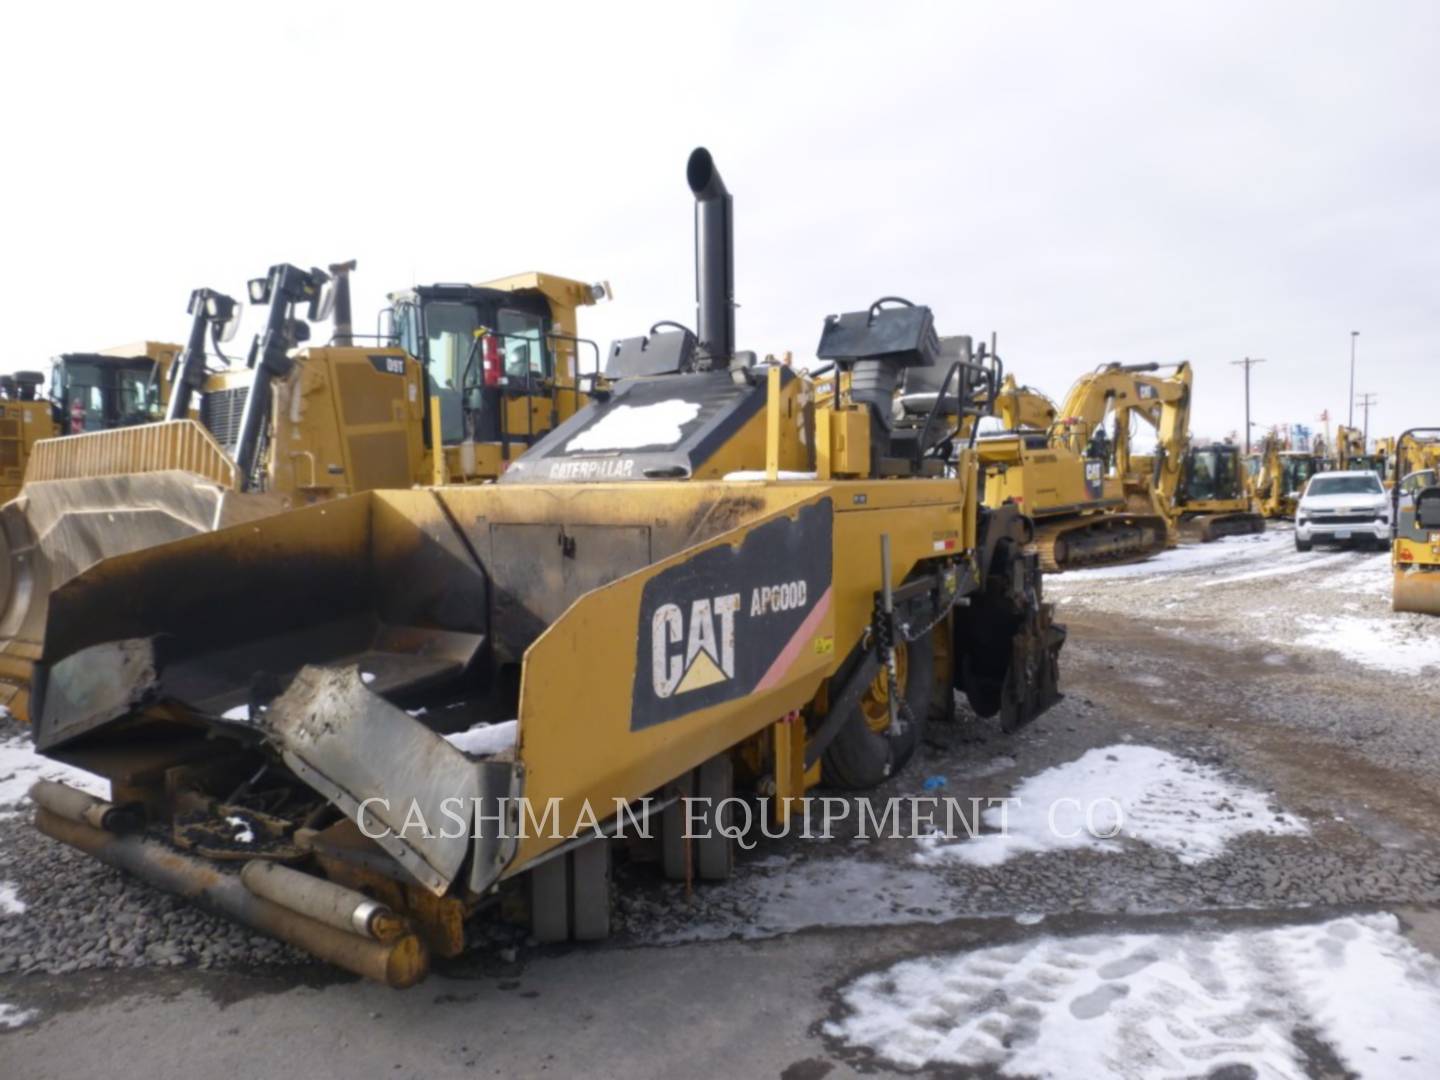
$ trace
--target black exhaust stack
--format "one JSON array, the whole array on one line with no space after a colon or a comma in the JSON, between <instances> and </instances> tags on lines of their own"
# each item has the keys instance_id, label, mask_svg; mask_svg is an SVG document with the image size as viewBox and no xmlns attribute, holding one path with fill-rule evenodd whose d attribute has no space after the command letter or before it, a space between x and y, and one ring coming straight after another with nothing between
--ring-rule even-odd
<instances>
[{"instance_id":1,"label":"black exhaust stack","mask_svg":"<svg viewBox=\"0 0 1440 1080\"><path fill-rule=\"evenodd\" d=\"M166 412L167 421L187 418L194 396L200 392L205 378L206 342L207 334L217 341L221 331L237 314L237 302L228 296L207 288L192 291L187 311L193 317L186 347L173 363L170 375L171 395Z\"/></svg>"},{"instance_id":2,"label":"black exhaust stack","mask_svg":"<svg viewBox=\"0 0 1440 1080\"><path fill-rule=\"evenodd\" d=\"M712 367L728 366L735 353L735 331L732 200L708 150L702 147L693 151L687 164L687 180L695 198L695 240L698 346Z\"/></svg>"},{"instance_id":3,"label":"black exhaust stack","mask_svg":"<svg viewBox=\"0 0 1440 1080\"><path fill-rule=\"evenodd\" d=\"M328 269L334 284L332 344L343 347L353 346L354 342L349 274L357 267L357 260L352 260L346 262L329 265Z\"/></svg>"},{"instance_id":4,"label":"black exhaust stack","mask_svg":"<svg viewBox=\"0 0 1440 1080\"><path fill-rule=\"evenodd\" d=\"M310 305L309 318L318 319L324 284L328 281L328 275L316 267L306 272L288 263L271 267L266 277L251 280L247 285L252 303L271 305L264 332L254 339L248 365L254 369L254 380L245 401L235 453L240 491L253 489L262 433L270 413L272 380L289 374L295 364L288 351L309 337L309 326L293 317L293 307L303 301Z\"/></svg>"}]
</instances>

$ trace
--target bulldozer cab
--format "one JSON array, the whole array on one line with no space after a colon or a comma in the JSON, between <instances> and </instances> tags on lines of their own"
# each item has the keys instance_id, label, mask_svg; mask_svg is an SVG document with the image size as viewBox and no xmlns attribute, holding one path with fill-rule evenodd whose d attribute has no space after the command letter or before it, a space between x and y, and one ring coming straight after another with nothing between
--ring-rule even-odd
<instances>
[{"instance_id":1,"label":"bulldozer cab","mask_svg":"<svg viewBox=\"0 0 1440 1080\"><path fill-rule=\"evenodd\" d=\"M54 417L61 430L70 433L105 430L146 423L163 418L168 382L167 368L179 350L178 346L146 343L133 349L120 349L91 353L72 353L59 355L52 363L50 394Z\"/></svg>"}]
</instances>

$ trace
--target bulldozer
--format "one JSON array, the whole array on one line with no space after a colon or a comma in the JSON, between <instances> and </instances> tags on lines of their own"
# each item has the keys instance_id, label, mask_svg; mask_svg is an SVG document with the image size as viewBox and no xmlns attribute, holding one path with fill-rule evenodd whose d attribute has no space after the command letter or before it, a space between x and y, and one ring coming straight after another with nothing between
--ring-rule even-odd
<instances>
[{"instance_id":1,"label":"bulldozer","mask_svg":"<svg viewBox=\"0 0 1440 1080\"><path fill-rule=\"evenodd\" d=\"M0 508L0 703L26 721L31 667L43 641L50 593L95 562L188 535L375 488L492 480L529 444L575 412L586 400L579 369L586 342L577 336L575 310L608 295L608 288L535 272L479 284L412 288L391 296L389 331L364 342L354 333L349 298L350 262L323 269L280 264L247 284L250 302L269 311L246 362L212 370L210 361L239 319L240 302L214 289L196 289L189 300L190 330L185 348L175 350L168 374L165 419L133 426L74 434L33 443L21 495ZM334 316L334 334L324 345L307 345L311 326Z\"/></svg>"},{"instance_id":2,"label":"bulldozer","mask_svg":"<svg viewBox=\"0 0 1440 1080\"><path fill-rule=\"evenodd\" d=\"M1190 364L1181 361L1168 376L1155 375L1163 365L1152 363L1135 365L1105 364L1077 380L1045 431L1026 424L978 439L987 506L1016 505L1036 521L1035 543L1043 569L1048 572L1145 558L1176 543L1170 516L1182 465L1180 450L1187 438L1191 380ZM1032 391L1007 404L1007 394L997 395L1003 413L1018 423L1026 412L1031 423L1049 419L1043 396ZM1155 455L1131 454L1130 421L1137 417L1154 427L1157 443ZM1114 437L1106 434L1106 419L1114 417Z\"/></svg>"},{"instance_id":3,"label":"bulldozer","mask_svg":"<svg viewBox=\"0 0 1440 1080\"><path fill-rule=\"evenodd\" d=\"M1260 533L1265 531L1265 517L1253 508L1241 451L1233 442L1189 445L1185 451L1183 476L1176 493L1175 504L1182 535L1207 542L1229 536Z\"/></svg>"},{"instance_id":4,"label":"bulldozer","mask_svg":"<svg viewBox=\"0 0 1440 1080\"><path fill-rule=\"evenodd\" d=\"M998 370L953 343L943 377L908 379L946 356L929 307L891 298L823 319L817 355L839 373L823 402L808 373L736 348L732 198L708 151L696 149L685 170L695 209L697 322L694 329L667 320L608 348L604 385L589 403L521 453L495 483L372 491L103 560L55 590L36 676L34 733L39 751L109 779L108 800L45 782L33 789L39 830L155 885L392 987L417 983L434 957L458 953L466 920L484 909L523 912L538 940L593 939L608 933L610 861L618 848L646 842L665 876L705 882L729 875L734 844L723 828L734 791L754 793L778 822L798 812L809 787L872 788L906 765L929 719L964 691L976 713L1014 729L1056 701L1063 628L1054 624L1022 510L980 502L978 452L960 430L994 401ZM896 394L939 386L921 423L896 423Z\"/></svg>"},{"instance_id":5,"label":"bulldozer","mask_svg":"<svg viewBox=\"0 0 1440 1080\"><path fill-rule=\"evenodd\" d=\"M1440 615L1440 428L1409 429L1395 440L1395 471L1401 478L1392 489L1392 520L1397 523L1392 550L1393 581L1392 604L1393 611Z\"/></svg>"},{"instance_id":6,"label":"bulldozer","mask_svg":"<svg viewBox=\"0 0 1440 1080\"><path fill-rule=\"evenodd\" d=\"M35 443L59 436L147 423L158 418L168 396L168 371L181 347L167 343L149 341L90 353L65 353L52 360L48 399L40 396L39 389L46 377L39 371L21 371L0 376L0 505L20 494Z\"/></svg>"}]
</instances>

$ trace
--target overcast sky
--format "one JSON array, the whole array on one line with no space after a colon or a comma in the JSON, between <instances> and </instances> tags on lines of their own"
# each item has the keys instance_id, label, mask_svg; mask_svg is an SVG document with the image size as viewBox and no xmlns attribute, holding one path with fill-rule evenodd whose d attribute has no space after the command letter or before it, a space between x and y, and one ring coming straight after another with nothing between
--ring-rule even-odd
<instances>
[{"instance_id":1,"label":"overcast sky","mask_svg":"<svg viewBox=\"0 0 1440 1080\"><path fill-rule=\"evenodd\" d=\"M1241 357L1265 357L1254 373L1254 420L1306 422L1346 412L1350 330L1359 330L1357 389L1378 395L1371 434L1440 421L1436 288L1440 267L1440 6L1432 2L1264 3L667 5L246 3L10 5L0 67L6 145L0 283L9 312L5 368L47 368L50 355L146 338L184 340L188 291L203 284L243 295L243 282L279 260L316 265L357 257L356 320L368 325L388 291L414 283L484 279L531 268L613 283L614 302L585 312L581 332L605 343L666 318L694 322L690 205L683 164L693 145L709 146L735 198L740 345L812 356L823 316L896 293L933 307L941 333L997 334L1010 370L1058 398L1077 375L1098 363L1191 360L1196 368L1195 431L1220 436L1243 425Z\"/></svg>"}]
</instances>

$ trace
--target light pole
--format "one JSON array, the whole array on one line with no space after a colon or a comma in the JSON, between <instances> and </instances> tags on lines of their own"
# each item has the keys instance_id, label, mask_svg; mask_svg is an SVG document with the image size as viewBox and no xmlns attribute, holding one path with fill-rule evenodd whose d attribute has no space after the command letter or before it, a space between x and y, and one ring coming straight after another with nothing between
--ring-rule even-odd
<instances>
[{"instance_id":1,"label":"light pole","mask_svg":"<svg viewBox=\"0 0 1440 1080\"><path fill-rule=\"evenodd\" d=\"M1245 415L1246 419L1245 434L1245 452L1248 457L1251 451L1250 393L1250 370L1256 364L1265 362L1264 359L1246 357L1240 361L1231 361L1232 365L1243 365L1245 372Z\"/></svg>"},{"instance_id":2,"label":"light pole","mask_svg":"<svg viewBox=\"0 0 1440 1080\"><path fill-rule=\"evenodd\" d=\"M1350 401L1348 427L1354 429L1354 418L1355 392L1354 386L1356 342L1360 332L1352 330L1350 334L1351 349L1350 372L1350 390L1349 395Z\"/></svg>"}]
</instances>

